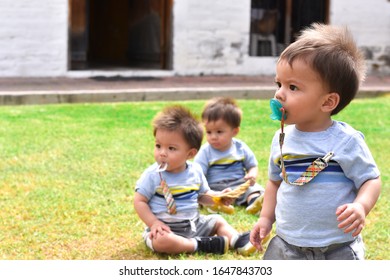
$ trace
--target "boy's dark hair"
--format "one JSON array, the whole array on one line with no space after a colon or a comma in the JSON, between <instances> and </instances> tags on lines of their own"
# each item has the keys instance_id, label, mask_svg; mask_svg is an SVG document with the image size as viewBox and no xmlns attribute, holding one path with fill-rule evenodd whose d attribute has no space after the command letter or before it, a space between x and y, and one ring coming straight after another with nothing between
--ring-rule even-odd
<instances>
[{"instance_id":1,"label":"boy's dark hair","mask_svg":"<svg viewBox=\"0 0 390 280\"><path fill-rule=\"evenodd\" d=\"M201 124L196 117L192 114L190 110L180 105L172 105L165 108L155 116L152 122L153 130L153 135L156 136L157 129L172 131L179 131L183 136L186 142L189 144L190 148L194 148L199 150L201 146L203 138L203 128Z\"/></svg>"},{"instance_id":2,"label":"boy's dark hair","mask_svg":"<svg viewBox=\"0 0 390 280\"><path fill-rule=\"evenodd\" d=\"M203 122L214 122L219 120L223 120L230 126L233 128L241 127L240 126L242 116L242 112L234 99L229 97L214 97L206 103L202 113L201 118Z\"/></svg>"},{"instance_id":3,"label":"boy's dark hair","mask_svg":"<svg viewBox=\"0 0 390 280\"><path fill-rule=\"evenodd\" d=\"M360 83L364 80L366 71L364 56L355 43L351 34L346 27L339 27L316 23L303 30L295 42L288 46L281 54L278 62L282 60L286 61L291 65L295 59L301 59L315 70L327 86L329 91L338 93L340 97L340 101L337 107L332 111L332 115L336 114L349 104L358 91Z\"/></svg>"}]
</instances>

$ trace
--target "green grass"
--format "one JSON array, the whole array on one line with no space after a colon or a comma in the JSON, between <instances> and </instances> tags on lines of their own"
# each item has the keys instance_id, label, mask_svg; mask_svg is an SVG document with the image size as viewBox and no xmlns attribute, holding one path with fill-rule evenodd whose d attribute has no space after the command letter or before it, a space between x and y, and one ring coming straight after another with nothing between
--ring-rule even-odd
<instances>
[{"instance_id":1,"label":"green grass","mask_svg":"<svg viewBox=\"0 0 390 280\"><path fill-rule=\"evenodd\" d=\"M144 226L135 213L132 204L135 184L143 170L153 162L153 139L150 123L154 115L169 103L164 102L132 103L0 107L0 259L18 260L23 259L203 259L247 259L232 252L224 256L204 255L200 254L172 256L151 253L142 243L141 234ZM368 259L390 259L389 236L390 193L389 184L389 113L390 97L356 100L336 118L347 122L363 132L382 173L382 194L376 206L368 217L364 235ZM269 119L268 101L238 100L244 112L244 118L239 136L252 147L259 161L260 167L259 183L264 184L266 180L269 146L273 135L279 124ZM248 215L241 209L236 207L236 215L224 217L240 231L249 230L256 221L256 217ZM205 101L180 102L199 113ZM255 254L248 259L259 259L263 255Z\"/></svg>"}]
</instances>

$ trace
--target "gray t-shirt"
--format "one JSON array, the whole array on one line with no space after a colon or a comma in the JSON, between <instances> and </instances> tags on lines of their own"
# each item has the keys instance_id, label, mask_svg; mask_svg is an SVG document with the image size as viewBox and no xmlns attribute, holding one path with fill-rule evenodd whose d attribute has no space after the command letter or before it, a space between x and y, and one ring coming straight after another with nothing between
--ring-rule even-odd
<instances>
[{"instance_id":1,"label":"gray t-shirt","mask_svg":"<svg viewBox=\"0 0 390 280\"><path fill-rule=\"evenodd\" d=\"M146 169L136 183L136 191L148 199L148 203L153 213L160 219L169 222L175 222L183 220L193 219L199 215L199 205L198 200L199 196L210 190L205 177L199 165L193 162L187 161L187 167L183 172L177 173L171 173L167 171L162 172L162 176L168 185L176 204L177 209L177 213L173 215L168 214L167 211L166 201L161 187L161 180L158 172L156 172L158 165L155 163Z\"/></svg>"},{"instance_id":2,"label":"gray t-shirt","mask_svg":"<svg viewBox=\"0 0 390 280\"><path fill-rule=\"evenodd\" d=\"M225 180L236 180L244 178L244 177L249 169L258 165L256 157L249 147L241 140L233 138L231 147L225 151L220 151L213 148L209 143L205 143L201 148L194 160L197 163L201 166L209 184L219 183Z\"/></svg>"},{"instance_id":3,"label":"gray t-shirt","mask_svg":"<svg viewBox=\"0 0 390 280\"><path fill-rule=\"evenodd\" d=\"M276 233L290 244L303 247L320 247L353 240L352 233L347 234L338 228L338 221L335 213L337 208L344 204L353 202L361 185L368 180L377 178L380 174L375 162L364 140L363 134L345 123L334 120L332 126L322 132L303 132L296 129L294 125L287 126L285 130L285 138L283 148L283 154L288 180L292 182L299 177L316 158L325 156L329 152L334 152L334 156L329 163L328 167L321 172L310 182L303 186L295 186L282 181L277 193L276 220ZM269 163L269 178L274 181L282 180L280 164L279 130L273 138Z\"/></svg>"}]
</instances>

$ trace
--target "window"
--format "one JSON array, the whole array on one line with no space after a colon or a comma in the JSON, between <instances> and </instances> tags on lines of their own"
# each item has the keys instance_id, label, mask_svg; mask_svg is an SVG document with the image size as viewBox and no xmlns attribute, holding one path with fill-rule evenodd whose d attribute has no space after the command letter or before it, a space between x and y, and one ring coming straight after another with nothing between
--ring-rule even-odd
<instances>
[{"instance_id":1,"label":"window","mask_svg":"<svg viewBox=\"0 0 390 280\"><path fill-rule=\"evenodd\" d=\"M117 0L113 1L99 0L69 0L70 21L69 38L70 69L74 70L89 69L141 68L146 69L169 69L170 65L171 19L173 0Z\"/></svg>"},{"instance_id":2,"label":"window","mask_svg":"<svg viewBox=\"0 0 390 280\"><path fill-rule=\"evenodd\" d=\"M300 30L314 22L328 23L329 13L329 0L251 0L251 7L250 43L249 55L253 56L278 56L284 49L288 45L293 42Z\"/></svg>"}]
</instances>

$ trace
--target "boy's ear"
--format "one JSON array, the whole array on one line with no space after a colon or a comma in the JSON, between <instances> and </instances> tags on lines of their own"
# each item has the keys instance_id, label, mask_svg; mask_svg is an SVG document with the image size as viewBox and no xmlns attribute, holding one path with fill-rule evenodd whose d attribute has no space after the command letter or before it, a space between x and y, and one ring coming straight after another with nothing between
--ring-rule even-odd
<instances>
[{"instance_id":1,"label":"boy's ear","mask_svg":"<svg viewBox=\"0 0 390 280\"><path fill-rule=\"evenodd\" d=\"M239 133L240 129L240 127L237 127L233 129L233 133L234 137Z\"/></svg>"},{"instance_id":2,"label":"boy's ear","mask_svg":"<svg viewBox=\"0 0 390 280\"><path fill-rule=\"evenodd\" d=\"M198 151L196 148L191 148L188 153L187 158L187 159L191 159L194 158Z\"/></svg>"},{"instance_id":3,"label":"boy's ear","mask_svg":"<svg viewBox=\"0 0 390 280\"><path fill-rule=\"evenodd\" d=\"M332 112L338 105L340 101L340 97L338 93L334 92L327 94L322 105L322 110L325 112Z\"/></svg>"}]
</instances>

